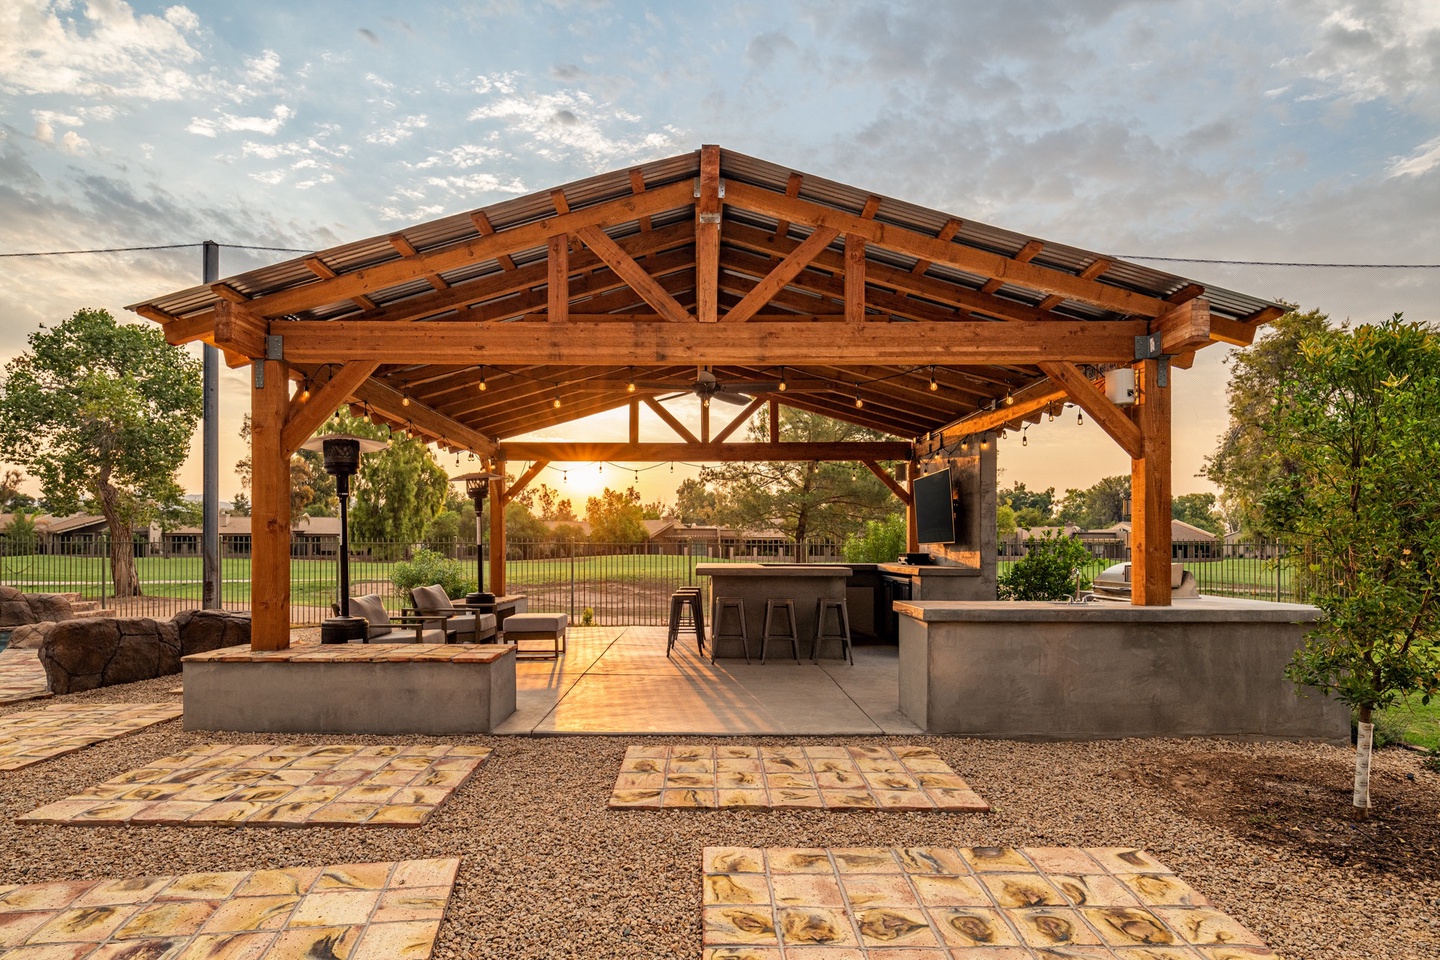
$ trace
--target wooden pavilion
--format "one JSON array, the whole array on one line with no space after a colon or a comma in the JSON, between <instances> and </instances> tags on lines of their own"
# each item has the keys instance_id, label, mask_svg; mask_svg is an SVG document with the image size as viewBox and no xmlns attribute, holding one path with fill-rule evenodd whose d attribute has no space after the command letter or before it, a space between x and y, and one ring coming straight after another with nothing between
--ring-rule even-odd
<instances>
[{"instance_id":1,"label":"wooden pavilion","mask_svg":"<svg viewBox=\"0 0 1440 960\"><path fill-rule=\"evenodd\" d=\"M1065 245L1044 241L874 194L711 146L437 220L138 303L129 308L161 325L170 343L213 342L233 366L253 366L253 648L285 649L289 625L289 456L342 404L455 451L471 451L502 476L507 463L531 462L515 482L494 481L491 502L504 504L552 461L701 461L830 460L864 462L909 506L910 494L879 462L909 462L909 476L980 438L1074 402L1132 457L1134 604L1167 606L1170 601L1170 366L1187 367L1197 350L1216 342L1250 344L1257 327L1283 312L1279 305ZM834 444L779 443L778 412L783 404L890 433L895 441ZM629 439L615 442L520 442L514 437L597 413L629 407ZM1134 367L1138 397L1128 410L1105 398L1102 375L1119 366ZM702 424L697 436L659 402L685 391L702 397ZM492 510L491 584L504 592L504 509ZM678 436L674 443L639 443L639 406L653 410ZM770 443L727 442L739 428L768 407ZM734 416L712 424L710 398L738 401Z\"/></svg>"}]
</instances>

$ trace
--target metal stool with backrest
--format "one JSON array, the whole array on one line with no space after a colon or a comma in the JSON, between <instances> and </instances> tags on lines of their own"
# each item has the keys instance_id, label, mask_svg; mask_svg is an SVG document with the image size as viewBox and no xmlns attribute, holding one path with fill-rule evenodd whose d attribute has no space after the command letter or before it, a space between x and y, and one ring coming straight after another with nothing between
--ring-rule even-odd
<instances>
[{"instance_id":1,"label":"metal stool with backrest","mask_svg":"<svg viewBox=\"0 0 1440 960\"><path fill-rule=\"evenodd\" d=\"M798 629L793 599L773 599L767 599L762 637L761 664L765 662L768 651L768 645L772 640L788 642L792 645L792 653L797 664L801 662L798 652ZM783 612L786 620L786 632L777 631L775 622L777 612Z\"/></svg>"},{"instance_id":2,"label":"metal stool with backrest","mask_svg":"<svg viewBox=\"0 0 1440 960\"><path fill-rule=\"evenodd\" d=\"M820 649L825 640L838 639L842 642L841 659L846 659L853 666L852 644L846 603L845 599L827 598L819 598L817 601L815 626L810 654L810 660L818 662ZM824 630L827 616L833 609L837 625L837 631L829 634Z\"/></svg>"},{"instance_id":3,"label":"metal stool with backrest","mask_svg":"<svg viewBox=\"0 0 1440 960\"><path fill-rule=\"evenodd\" d=\"M742 598L734 597L716 597L714 609L712 613L712 624L714 632L711 638L711 663L715 662L717 650L721 641L732 640L740 640L747 664L751 662L748 649L748 631L746 625L744 602ZM725 621L727 612L733 613L737 626L737 632L725 632Z\"/></svg>"}]
</instances>

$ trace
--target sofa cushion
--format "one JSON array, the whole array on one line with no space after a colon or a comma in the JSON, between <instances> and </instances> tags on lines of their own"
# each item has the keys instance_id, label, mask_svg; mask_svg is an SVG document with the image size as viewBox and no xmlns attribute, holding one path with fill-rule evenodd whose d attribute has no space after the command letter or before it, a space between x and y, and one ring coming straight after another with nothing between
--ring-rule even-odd
<instances>
[{"instance_id":1,"label":"sofa cushion","mask_svg":"<svg viewBox=\"0 0 1440 960\"><path fill-rule=\"evenodd\" d=\"M411 589L411 594L416 610L422 613L442 613L454 611L454 607L444 590L438 585L415 587Z\"/></svg>"},{"instance_id":2,"label":"sofa cushion","mask_svg":"<svg viewBox=\"0 0 1440 960\"><path fill-rule=\"evenodd\" d=\"M506 632L525 633L559 633L565 631L568 624L567 614L563 613L523 613L512 614L505 619L504 628Z\"/></svg>"},{"instance_id":3,"label":"sofa cushion","mask_svg":"<svg viewBox=\"0 0 1440 960\"><path fill-rule=\"evenodd\" d=\"M364 618L367 622L367 636L372 639L391 632L393 625L378 595L353 596L350 601L351 615Z\"/></svg>"}]
</instances>

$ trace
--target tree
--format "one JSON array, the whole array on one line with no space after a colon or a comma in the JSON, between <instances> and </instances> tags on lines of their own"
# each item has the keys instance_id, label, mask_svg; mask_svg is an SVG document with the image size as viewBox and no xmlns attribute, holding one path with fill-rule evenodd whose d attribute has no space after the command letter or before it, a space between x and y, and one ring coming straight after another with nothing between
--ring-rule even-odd
<instances>
[{"instance_id":1,"label":"tree","mask_svg":"<svg viewBox=\"0 0 1440 960\"><path fill-rule=\"evenodd\" d=\"M622 492L606 487L599 497L592 497L587 500L586 519L591 525L591 540L597 543L640 543L646 541L647 536L639 493L633 486Z\"/></svg>"},{"instance_id":2,"label":"tree","mask_svg":"<svg viewBox=\"0 0 1440 960\"><path fill-rule=\"evenodd\" d=\"M232 501L231 515L236 516L251 516L251 504L249 498L243 491L236 494Z\"/></svg>"},{"instance_id":3,"label":"tree","mask_svg":"<svg viewBox=\"0 0 1440 960\"><path fill-rule=\"evenodd\" d=\"M735 463L702 469L700 483L712 486L716 494L715 521L743 528L778 527L799 542L820 537L840 541L861 529L867 520L883 518L901 509L889 489L864 466L856 463L803 461L768 463ZM879 432L784 406L780 411L780 437L781 441L838 442L884 439ZM753 421L748 429L749 439L758 442L767 439L767 426Z\"/></svg>"},{"instance_id":4,"label":"tree","mask_svg":"<svg viewBox=\"0 0 1440 960\"><path fill-rule=\"evenodd\" d=\"M1219 537L1223 535L1222 518L1217 510L1217 499L1215 494L1206 492L1180 495L1172 498L1171 514L1173 519L1178 520L1207 531Z\"/></svg>"},{"instance_id":5,"label":"tree","mask_svg":"<svg viewBox=\"0 0 1440 960\"><path fill-rule=\"evenodd\" d=\"M1089 551L1078 539L1055 534L1042 537L1030 537L1025 540L1026 552L998 581L998 597L1003 600L1027 601L1064 599L1072 596L1086 585L1082 569L1092 559Z\"/></svg>"},{"instance_id":6,"label":"tree","mask_svg":"<svg viewBox=\"0 0 1440 960\"><path fill-rule=\"evenodd\" d=\"M1374 713L1404 694L1418 694L1424 703L1440 691L1440 431L1440 336L1397 315L1380 325L1314 331L1299 342L1296 361L1283 378L1267 423L1277 471L1260 500L1265 524L1308 555L1311 601L1324 615L1288 668L1293 682L1336 696L1359 714L1354 805L1361 818L1369 808L1368 772Z\"/></svg>"},{"instance_id":7,"label":"tree","mask_svg":"<svg viewBox=\"0 0 1440 960\"><path fill-rule=\"evenodd\" d=\"M1302 312L1292 304L1288 312L1270 324L1270 331L1249 347L1233 352L1227 360L1232 367L1228 393L1229 423L1214 452L1208 456L1201 473L1221 488L1220 502L1231 529L1239 529L1247 539L1262 539L1274 533L1264 528L1261 500L1270 481L1284 473L1280 453L1273 442L1277 432L1275 396L1300 361L1300 344L1307 338L1328 330L1328 316L1317 311Z\"/></svg>"},{"instance_id":8,"label":"tree","mask_svg":"<svg viewBox=\"0 0 1440 960\"><path fill-rule=\"evenodd\" d=\"M1024 511L1035 510L1038 514L1036 525L1050 519L1054 507L1055 497L1055 488L1051 487L1043 491L1028 491L1024 482L1015 482L1010 489L1003 489L998 492L999 502L1008 502L1018 517Z\"/></svg>"},{"instance_id":9,"label":"tree","mask_svg":"<svg viewBox=\"0 0 1440 960\"><path fill-rule=\"evenodd\" d=\"M863 532L850 535L844 543L843 554L848 563L884 563L893 562L906 550L906 522L903 514L895 514L880 520L874 520L866 522Z\"/></svg>"},{"instance_id":10,"label":"tree","mask_svg":"<svg viewBox=\"0 0 1440 960\"><path fill-rule=\"evenodd\" d=\"M709 489L706 484L695 478L686 478L676 490L675 514L683 525L712 525L715 521L717 498L715 492Z\"/></svg>"},{"instance_id":11,"label":"tree","mask_svg":"<svg viewBox=\"0 0 1440 960\"><path fill-rule=\"evenodd\" d=\"M292 455L290 463L290 518L292 522L304 516L334 516L338 511L338 497L334 478L324 471L322 453L309 450L299 450ZM242 488L249 488L252 476L252 456L248 453L236 463L235 473L240 477ZM240 435L249 448L251 440L251 421L248 412L243 418ZM383 432L367 423L371 431L364 436L383 436ZM322 433L330 431L322 428Z\"/></svg>"},{"instance_id":12,"label":"tree","mask_svg":"<svg viewBox=\"0 0 1440 960\"><path fill-rule=\"evenodd\" d=\"M70 514L89 502L97 505L107 524L116 597L139 596L131 530L147 524L163 506L178 504L184 495L175 474L185 457L202 407L199 361L170 346L159 329L150 325L121 325L105 310L83 309L56 328L30 334L30 350L8 363L0 404L0 456L24 466L39 480L52 511Z\"/></svg>"},{"instance_id":13,"label":"tree","mask_svg":"<svg viewBox=\"0 0 1440 960\"><path fill-rule=\"evenodd\" d=\"M1013 536L1017 528L1017 520L1015 510L1007 503L999 503L997 507L996 516L997 538L1002 540Z\"/></svg>"},{"instance_id":14,"label":"tree","mask_svg":"<svg viewBox=\"0 0 1440 960\"><path fill-rule=\"evenodd\" d=\"M1109 526L1122 521L1124 513L1124 500L1130 496L1130 477L1122 475L1104 478L1086 490L1068 489L1056 519L1061 523L1071 523L1083 529L1097 529Z\"/></svg>"},{"instance_id":15,"label":"tree","mask_svg":"<svg viewBox=\"0 0 1440 960\"><path fill-rule=\"evenodd\" d=\"M352 539L357 542L409 544L421 541L427 525L444 507L449 479L429 447L417 437L407 437L376 426L342 408L337 415L320 428L320 434L343 433L389 440L387 449L362 456L359 470L352 482L350 521Z\"/></svg>"}]
</instances>

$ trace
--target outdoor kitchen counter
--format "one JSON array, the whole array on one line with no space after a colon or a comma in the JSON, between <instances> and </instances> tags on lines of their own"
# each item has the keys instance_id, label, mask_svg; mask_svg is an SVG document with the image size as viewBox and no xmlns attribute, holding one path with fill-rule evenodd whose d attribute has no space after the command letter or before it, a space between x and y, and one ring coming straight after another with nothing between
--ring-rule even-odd
<instances>
[{"instance_id":1,"label":"outdoor kitchen counter","mask_svg":"<svg viewBox=\"0 0 1440 960\"><path fill-rule=\"evenodd\" d=\"M1202 596L1176 600L1170 607L1137 607L1121 601L1071 605L1063 602L939 601L898 602L900 710L929 733L1019 739L1083 739L1208 736L1318 739L1341 744L1348 738L1349 718L1346 706L1313 690L1301 695L1284 671L1320 612L1311 606Z\"/></svg>"},{"instance_id":2,"label":"outdoor kitchen counter","mask_svg":"<svg viewBox=\"0 0 1440 960\"><path fill-rule=\"evenodd\" d=\"M845 565L818 564L702 563L696 565L696 573L712 579L711 597L738 597L744 601L751 656L758 657L763 633L766 599L793 599L798 623L799 651L802 658L808 657L815 624L815 607L819 598L845 600L846 583L853 570ZM718 654L725 657L742 655L738 641L723 642ZM771 645L771 659L782 659L790 656L789 644ZM839 641L831 641L821 651L824 656L840 656ZM711 634L715 625L709 624Z\"/></svg>"}]
</instances>

